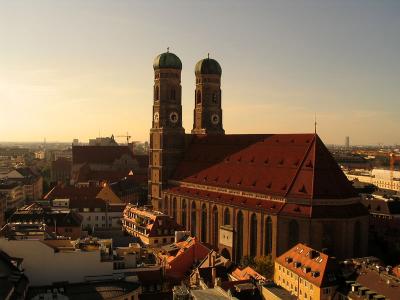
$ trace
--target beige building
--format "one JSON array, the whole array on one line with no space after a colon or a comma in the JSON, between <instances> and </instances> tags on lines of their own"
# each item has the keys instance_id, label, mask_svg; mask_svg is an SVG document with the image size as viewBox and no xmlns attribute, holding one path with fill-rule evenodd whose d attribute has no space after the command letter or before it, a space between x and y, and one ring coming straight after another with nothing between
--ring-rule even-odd
<instances>
[{"instance_id":1,"label":"beige building","mask_svg":"<svg viewBox=\"0 0 400 300\"><path fill-rule=\"evenodd\" d=\"M6 180L7 181L0 181L0 194L2 194L2 198L5 199L5 211L9 211L14 210L24 205L24 187L18 182Z\"/></svg>"},{"instance_id":2,"label":"beige building","mask_svg":"<svg viewBox=\"0 0 400 300\"><path fill-rule=\"evenodd\" d=\"M55 282L66 282L75 283L87 281L90 277L109 275L113 275L113 268L112 253L109 249L106 242L98 247L88 246L79 247L75 241L67 240L38 240L34 239L18 240L13 240L2 237L0 240L0 249L13 257L23 258L25 273L30 281L30 285L34 286L51 285Z\"/></svg>"},{"instance_id":3,"label":"beige building","mask_svg":"<svg viewBox=\"0 0 400 300\"><path fill-rule=\"evenodd\" d=\"M373 184L374 185L381 189L384 189L396 191L400 192L400 171L395 171L391 172L390 170L384 169L379 169L367 170L361 169L359 170L353 170L345 171L345 174L349 180L353 181L356 180L365 183Z\"/></svg>"},{"instance_id":4,"label":"beige building","mask_svg":"<svg viewBox=\"0 0 400 300\"><path fill-rule=\"evenodd\" d=\"M283 288L301 300L327 300L334 299L335 293L339 285L339 277L340 271L338 263L335 259L325 254L299 243L295 246L275 259L274 279L275 283Z\"/></svg>"},{"instance_id":5,"label":"beige building","mask_svg":"<svg viewBox=\"0 0 400 300\"><path fill-rule=\"evenodd\" d=\"M143 243L152 247L157 247L173 243L175 240L175 232L180 230L183 228L176 223L174 219L163 213L142 208L129 204L125 208L123 215L122 224L122 230L133 236L139 237Z\"/></svg>"}]
</instances>

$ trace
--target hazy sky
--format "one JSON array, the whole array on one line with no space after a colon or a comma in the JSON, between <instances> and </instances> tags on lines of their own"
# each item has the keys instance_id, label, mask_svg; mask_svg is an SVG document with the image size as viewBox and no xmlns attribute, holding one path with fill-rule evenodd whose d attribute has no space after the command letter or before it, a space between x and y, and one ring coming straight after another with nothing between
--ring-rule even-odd
<instances>
[{"instance_id":1,"label":"hazy sky","mask_svg":"<svg viewBox=\"0 0 400 300\"><path fill-rule=\"evenodd\" d=\"M154 57L169 47L183 62L182 80L183 92L184 126L187 132L192 129L194 101L194 64L208 53L222 65L223 113L224 127L227 133L282 133L313 132L314 112L318 120L318 132L326 143L343 143L347 134L354 144L400 143L400 1L369 0L261 1L116 1L82 1L18 1L0 0L0 141L39 141L46 137L48 141L71 141L74 137L84 141L91 137L123 134L128 131L137 140L147 140L151 123L153 73L152 64Z\"/></svg>"}]
</instances>

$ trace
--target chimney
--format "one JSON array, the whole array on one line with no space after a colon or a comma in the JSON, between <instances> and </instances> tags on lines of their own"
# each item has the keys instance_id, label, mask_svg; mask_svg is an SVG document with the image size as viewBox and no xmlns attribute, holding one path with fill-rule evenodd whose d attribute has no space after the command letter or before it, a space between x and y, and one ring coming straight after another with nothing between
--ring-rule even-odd
<instances>
[{"instance_id":1,"label":"chimney","mask_svg":"<svg viewBox=\"0 0 400 300\"><path fill-rule=\"evenodd\" d=\"M129 151L130 149L133 154L135 150L135 143L131 142L132 143L128 143L128 144Z\"/></svg>"},{"instance_id":2,"label":"chimney","mask_svg":"<svg viewBox=\"0 0 400 300\"><path fill-rule=\"evenodd\" d=\"M211 261L212 265L210 266L215 267L216 256L214 255L213 254L211 259L213 260Z\"/></svg>"},{"instance_id":3,"label":"chimney","mask_svg":"<svg viewBox=\"0 0 400 300\"><path fill-rule=\"evenodd\" d=\"M215 284L216 280L216 274L217 276L216 268L214 265L212 268L212 275L211 273L212 277L211 275L212 279L210 280L212 280L212 284Z\"/></svg>"}]
</instances>

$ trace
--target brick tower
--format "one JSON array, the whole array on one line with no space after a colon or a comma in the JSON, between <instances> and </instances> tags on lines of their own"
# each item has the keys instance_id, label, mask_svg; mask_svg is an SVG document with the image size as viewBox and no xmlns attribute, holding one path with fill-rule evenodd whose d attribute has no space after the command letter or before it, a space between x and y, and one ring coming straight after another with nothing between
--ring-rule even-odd
<instances>
[{"instance_id":1,"label":"brick tower","mask_svg":"<svg viewBox=\"0 0 400 300\"><path fill-rule=\"evenodd\" d=\"M153 115L152 127L150 131L150 144L149 183L149 199L154 209L163 211L161 196L161 192L182 156L184 148L185 138L185 132L182 126L181 84L181 76L182 64L179 58L174 54L168 51L157 56L154 61L153 65L154 71L154 92Z\"/></svg>"},{"instance_id":2,"label":"brick tower","mask_svg":"<svg viewBox=\"0 0 400 300\"><path fill-rule=\"evenodd\" d=\"M224 134L222 122L221 93L221 77L222 71L221 67L217 61L208 57L199 61L195 67L196 83L195 98L194 121L192 134Z\"/></svg>"}]
</instances>

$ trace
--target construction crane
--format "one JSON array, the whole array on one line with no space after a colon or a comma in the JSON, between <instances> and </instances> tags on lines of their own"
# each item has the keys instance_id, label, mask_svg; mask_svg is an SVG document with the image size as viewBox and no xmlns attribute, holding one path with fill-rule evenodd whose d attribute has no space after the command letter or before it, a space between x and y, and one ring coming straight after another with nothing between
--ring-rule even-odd
<instances>
[{"instance_id":1,"label":"construction crane","mask_svg":"<svg viewBox=\"0 0 400 300\"><path fill-rule=\"evenodd\" d=\"M392 153L389 154L390 160L390 177L391 185L393 185L393 178L395 163L396 161L400 161L400 155L396 155L396 154L392 152Z\"/></svg>"},{"instance_id":2,"label":"construction crane","mask_svg":"<svg viewBox=\"0 0 400 300\"><path fill-rule=\"evenodd\" d=\"M129 143L129 139L130 141L131 137L127 131L126 135L120 135L115 137L121 138L122 137L126 138L126 141L128 145Z\"/></svg>"}]
</instances>

